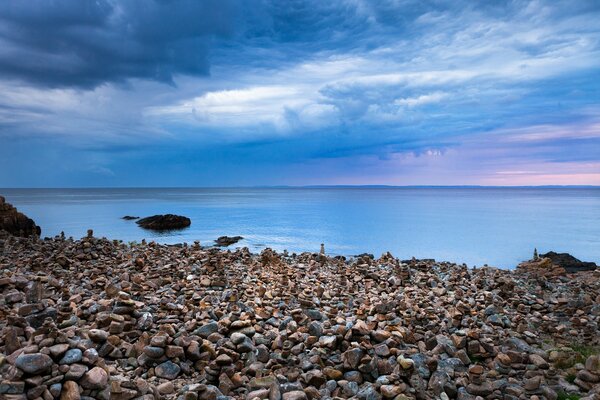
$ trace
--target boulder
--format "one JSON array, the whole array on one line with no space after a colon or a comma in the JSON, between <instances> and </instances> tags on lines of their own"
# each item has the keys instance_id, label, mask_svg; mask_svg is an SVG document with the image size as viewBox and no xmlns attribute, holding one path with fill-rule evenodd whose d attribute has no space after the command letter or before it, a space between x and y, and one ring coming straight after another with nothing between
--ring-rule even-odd
<instances>
[{"instance_id":1,"label":"boulder","mask_svg":"<svg viewBox=\"0 0 600 400\"><path fill-rule=\"evenodd\" d=\"M172 214L166 214L164 215L156 215L140 219L136 223L141 227L147 229L161 231L168 230L181 229L187 227L191 225L191 220L185 216L181 216Z\"/></svg>"},{"instance_id":2,"label":"boulder","mask_svg":"<svg viewBox=\"0 0 600 400\"><path fill-rule=\"evenodd\" d=\"M34 236L39 236L41 233L41 228L35 224L35 222L19 211L13 206L5 201L4 197L0 195L0 231L2 230L6 231L15 236L21 236L25 237Z\"/></svg>"}]
</instances>

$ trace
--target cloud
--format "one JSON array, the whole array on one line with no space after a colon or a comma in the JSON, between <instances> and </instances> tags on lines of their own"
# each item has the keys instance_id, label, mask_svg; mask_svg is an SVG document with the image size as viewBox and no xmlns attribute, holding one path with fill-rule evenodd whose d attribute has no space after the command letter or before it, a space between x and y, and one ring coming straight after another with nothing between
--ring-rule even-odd
<instances>
[{"instance_id":1,"label":"cloud","mask_svg":"<svg viewBox=\"0 0 600 400\"><path fill-rule=\"evenodd\" d=\"M199 75L207 74L209 70L208 53L212 37L229 35L233 32L236 13L233 2L227 0L187 1L176 2L155 0L118 2L102 0L92 2L67 0L22 2L17 0L7 0L0 3L0 74L34 84L50 87L69 87L92 88L107 82L124 82L131 78L145 78L173 84L173 77L178 74Z\"/></svg>"}]
</instances>

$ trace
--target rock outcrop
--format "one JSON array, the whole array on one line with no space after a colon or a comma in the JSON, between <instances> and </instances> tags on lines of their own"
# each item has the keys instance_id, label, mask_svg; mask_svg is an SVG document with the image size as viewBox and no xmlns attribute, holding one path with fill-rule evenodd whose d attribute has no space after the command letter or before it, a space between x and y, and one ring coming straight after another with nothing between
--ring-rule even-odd
<instances>
[{"instance_id":1,"label":"rock outcrop","mask_svg":"<svg viewBox=\"0 0 600 400\"><path fill-rule=\"evenodd\" d=\"M0 195L0 231L3 230L8 232L13 235L26 237L34 235L35 236L40 236L41 232L41 228L35 224L35 222L19 211L13 206L5 201L4 197Z\"/></svg>"},{"instance_id":2,"label":"rock outcrop","mask_svg":"<svg viewBox=\"0 0 600 400\"><path fill-rule=\"evenodd\" d=\"M517 268L520 271L525 272L542 277L556 277L579 272L596 270L598 266L592 262L583 262L579 260L567 253L556 253L551 251L545 254L541 254L536 258L536 254L532 260L521 262Z\"/></svg>"},{"instance_id":3,"label":"rock outcrop","mask_svg":"<svg viewBox=\"0 0 600 400\"><path fill-rule=\"evenodd\" d=\"M539 255L543 258L547 258L551 260L552 264L557 265L565 269L566 273L574 273L582 271L593 271L598 267L595 263L591 262L583 262L578 259L567 253L557 253L550 251L551 252Z\"/></svg>"},{"instance_id":4,"label":"rock outcrop","mask_svg":"<svg viewBox=\"0 0 600 400\"><path fill-rule=\"evenodd\" d=\"M164 215L156 215L140 219L136 223L141 227L147 229L160 231L180 229L185 228L191 225L191 221L188 217L171 214L166 214Z\"/></svg>"}]
</instances>

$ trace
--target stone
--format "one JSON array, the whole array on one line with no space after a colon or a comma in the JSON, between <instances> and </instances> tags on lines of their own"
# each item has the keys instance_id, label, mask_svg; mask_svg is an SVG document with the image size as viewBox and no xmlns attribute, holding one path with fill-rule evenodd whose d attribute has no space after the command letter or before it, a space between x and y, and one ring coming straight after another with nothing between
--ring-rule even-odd
<instances>
[{"instance_id":1,"label":"stone","mask_svg":"<svg viewBox=\"0 0 600 400\"><path fill-rule=\"evenodd\" d=\"M108 383L108 376L107 372L103 369L99 367L94 367L86 373L84 375L80 382L81 386L86 389L96 390L105 388Z\"/></svg>"},{"instance_id":2,"label":"stone","mask_svg":"<svg viewBox=\"0 0 600 400\"><path fill-rule=\"evenodd\" d=\"M51 358L45 354L35 353L33 354L22 354L17 357L15 364L18 368L29 374L34 375L40 374L47 371L51 369L53 362Z\"/></svg>"},{"instance_id":3,"label":"stone","mask_svg":"<svg viewBox=\"0 0 600 400\"><path fill-rule=\"evenodd\" d=\"M170 361L166 361L155 368L155 373L157 377L167 379L174 379L178 376L182 369L176 364Z\"/></svg>"},{"instance_id":4,"label":"stone","mask_svg":"<svg viewBox=\"0 0 600 400\"><path fill-rule=\"evenodd\" d=\"M0 394L4 395L19 394L24 393L25 386L25 382L19 381L14 382L12 381L1 381L0 384Z\"/></svg>"},{"instance_id":5,"label":"stone","mask_svg":"<svg viewBox=\"0 0 600 400\"><path fill-rule=\"evenodd\" d=\"M76 382L70 380L65 382L64 381L62 391L60 396L60 400L80 400L81 398L80 394L79 387Z\"/></svg>"},{"instance_id":6,"label":"stone","mask_svg":"<svg viewBox=\"0 0 600 400\"><path fill-rule=\"evenodd\" d=\"M381 393L383 397L388 399L393 398L394 398L405 391L406 389L406 385L402 384L403 385L382 385L380 388Z\"/></svg>"},{"instance_id":7,"label":"stone","mask_svg":"<svg viewBox=\"0 0 600 400\"><path fill-rule=\"evenodd\" d=\"M304 391L299 390L296 390L285 393L283 393L282 398L284 400L309 400L304 392Z\"/></svg>"},{"instance_id":8,"label":"stone","mask_svg":"<svg viewBox=\"0 0 600 400\"><path fill-rule=\"evenodd\" d=\"M406 370L410 369L414 367L414 360L407 358L402 357L404 356L398 356L398 360L397 360L401 367Z\"/></svg>"},{"instance_id":9,"label":"stone","mask_svg":"<svg viewBox=\"0 0 600 400\"><path fill-rule=\"evenodd\" d=\"M199 328L194 332L195 334L204 338L207 338L209 335L218 331L218 323L214 321L204 325Z\"/></svg>"},{"instance_id":10,"label":"stone","mask_svg":"<svg viewBox=\"0 0 600 400\"><path fill-rule=\"evenodd\" d=\"M109 333L103 330L97 329L90 329L88 332L88 336L89 336L91 340L97 343L101 343L107 340Z\"/></svg>"},{"instance_id":11,"label":"stone","mask_svg":"<svg viewBox=\"0 0 600 400\"><path fill-rule=\"evenodd\" d=\"M225 354L220 354L215 360L216 364L220 366L227 366L232 364L233 362L232 358Z\"/></svg>"},{"instance_id":12,"label":"stone","mask_svg":"<svg viewBox=\"0 0 600 400\"><path fill-rule=\"evenodd\" d=\"M71 380L78 380L88 371L88 367L84 365L80 364L73 364L69 366L69 370L65 373L65 378Z\"/></svg>"},{"instance_id":13,"label":"stone","mask_svg":"<svg viewBox=\"0 0 600 400\"><path fill-rule=\"evenodd\" d=\"M174 386L172 382L165 382L157 386L157 389L160 394L164 395L173 393L175 391Z\"/></svg>"},{"instance_id":14,"label":"stone","mask_svg":"<svg viewBox=\"0 0 600 400\"><path fill-rule=\"evenodd\" d=\"M145 354L149 357L154 359L158 359L162 357L165 353L165 349L161 347L151 346L145 346L143 350L144 354Z\"/></svg>"},{"instance_id":15,"label":"stone","mask_svg":"<svg viewBox=\"0 0 600 400\"><path fill-rule=\"evenodd\" d=\"M355 369L357 368L360 361L363 356L363 352L362 350L358 348L354 348L349 350L342 354L342 359L346 367L351 369Z\"/></svg>"},{"instance_id":16,"label":"stone","mask_svg":"<svg viewBox=\"0 0 600 400\"><path fill-rule=\"evenodd\" d=\"M550 368L548 363L544 358L537 354L530 354L529 357L529 361L537 367L541 369L546 369Z\"/></svg>"},{"instance_id":17,"label":"stone","mask_svg":"<svg viewBox=\"0 0 600 400\"><path fill-rule=\"evenodd\" d=\"M528 391L532 391L537 390L540 386L542 380L542 376L534 376L536 377L529 378L524 380L524 389Z\"/></svg>"},{"instance_id":18,"label":"stone","mask_svg":"<svg viewBox=\"0 0 600 400\"><path fill-rule=\"evenodd\" d=\"M600 375L600 355L590 355L586 360L585 364L585 368L589 371L595 374Z\"/></svg>"},{"instance_id":19,"label":"stone","mask_svg":"<svg viewBox=\"0 0 600 400\"><path fill-rule=\"evenodd\" d=\"M59 360L59 364L63 365L66 364L72 364L77 363L81 361L83 357L83 352L79 349L69 349L64 355L60 361Z\"/></svg>"},{"instance_id":20,"label":"stone","mask_svg":"<svg viewBox=\"0 0 600 400\"><path fill-rule=\"evenodd\" d=\"M478 384L470 383L466 388L468 393L472 394L472 395L485 397L489 395L493 392L493 388L492 385L488 382L484 382L480 384Z\"/></svg>"}]
</instances>

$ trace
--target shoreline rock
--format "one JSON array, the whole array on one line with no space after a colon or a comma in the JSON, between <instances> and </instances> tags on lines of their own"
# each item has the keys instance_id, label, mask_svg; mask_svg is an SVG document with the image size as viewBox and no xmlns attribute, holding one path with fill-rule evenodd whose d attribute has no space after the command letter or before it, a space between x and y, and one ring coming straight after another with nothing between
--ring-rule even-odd
<instances>
[{"instance_id":1,"label":"shoreline rock","mask_svg":"<svg viewBox=\"0 0 600 400\"><path fill-rule=\"evenodd\" d=\"M558 277L581 272L598 270L598 266L592 262L583 262L567 253L561 253L549 252L538 256L536 251L532 260L524 261L517 266L517 270L523 272L530 273L537 276L544 277Z\"/></svg>"},{"instance_id":2,"label":"shoreline rock","mask_svg":"<svg viewBox=\"0 0 600 400\"><path fill-rule=\"evenodd\" d=\"M4 197L0 195L0 231L4 230L13 235L26 237L33 236L41 236L41 228L35 224L33 220L17 210L16 208L9 203L7 203Z\"/></svg>"},{"instance_id":3,"label":"shoreline rock","mask_svg":"<svg viewBox=\"0 0 600 400\"><path fill-rule=\"evenodd\" d=\"M185 228L191 225L191 221L188 217L171 214L166 214L162 215L156 215L139 219L136 223L141 227L145 229L160 231L172 230L181 229Z\"/></svg>"}]
</instances>

